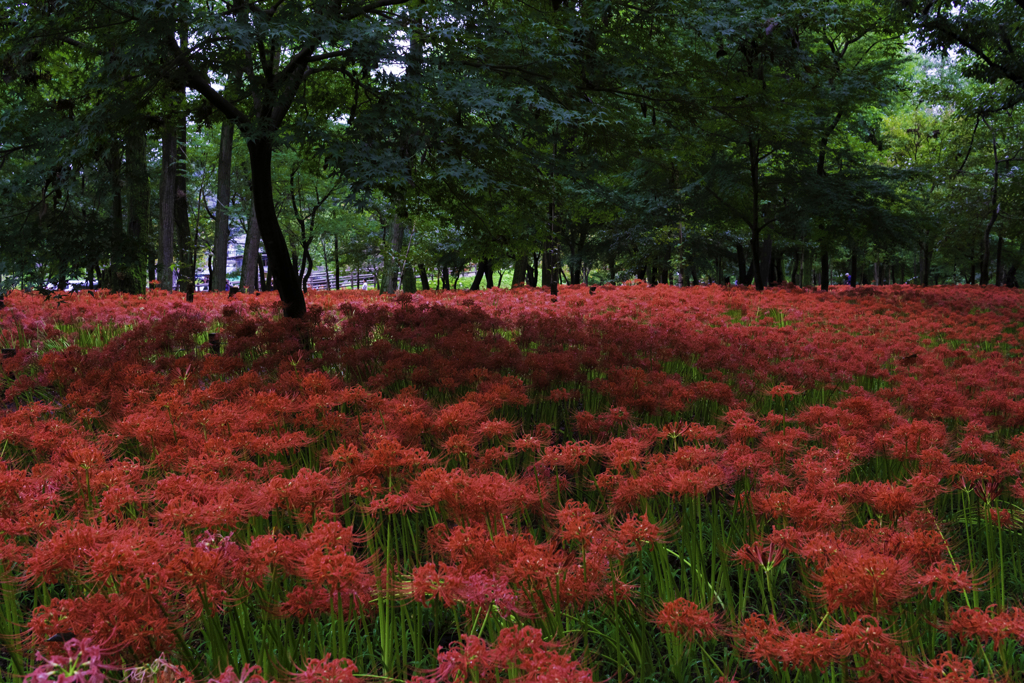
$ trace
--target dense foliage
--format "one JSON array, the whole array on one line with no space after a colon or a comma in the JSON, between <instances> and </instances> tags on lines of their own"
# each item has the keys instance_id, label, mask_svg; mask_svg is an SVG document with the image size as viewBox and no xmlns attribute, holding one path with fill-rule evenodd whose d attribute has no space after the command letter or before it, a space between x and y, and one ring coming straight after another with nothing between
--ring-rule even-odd
<instances>
[{"instance_id":1,"label":"dense foliage","mask_svg":"<svg viewBox=\"0 0 1024 683\"><path fill-rule=\"evenodd\" d=\"M285 319L271 296L199 293L190 304L182 293L41 295L10 293L0 314L4 403L0 424L0 660L5 677L41 681L331 681L378 680L455 681L1011 681L1024 676L1024 485L1024 381L1021 374L1023 297L1013 289L864 287L810 295L799 289L650 288L635 280L632 287L566 287L556 299L533 288L388 296L362 292L311 292L304 320Z\"/></svg>"},{"instance_id":2,"label":"dense foliage","mask_svg":"<svg viewBox=\"0 0 1024 683\"><path fill-rule=\"evenodd\" d=\"M141 291L149 279L190 292L205 272L212 287L277 288L290 316L304 313L304 289L353 283L368 271L383 290L450 287L475 263L474 288L501 281L541 285L617 281L777 283L1015 283L1021 255L1019 174L1021 69L1016 42L1024 15L1012 1L954 2L658 0L514 3L465 0L243 1L119 0L7 4L1 11L0 64L0 273L3 289L98 284L121 291ZM245 250L241 264L227 256Z\"/></svg>"}]
</instances>

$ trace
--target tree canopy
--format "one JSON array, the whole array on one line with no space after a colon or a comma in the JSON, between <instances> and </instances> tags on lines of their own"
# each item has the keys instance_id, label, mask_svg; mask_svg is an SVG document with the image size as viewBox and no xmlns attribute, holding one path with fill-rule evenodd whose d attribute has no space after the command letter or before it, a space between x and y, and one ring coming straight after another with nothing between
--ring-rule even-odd
<instances>
[{"instance_id":1,"label":"tree canopy","mask_svg":"<svg viewBox=\"0 0 1024 683\"><path fill-rule=\"evenodd\" d=\"M207 272L210 287L276 288L289 316L303 316L305 287L359 282L366 274L383 290L452 285L474 263L474 287L497 281L549 286L642 278L654 283L712 281L768 286L786 280L802 285L875 281L1014 283L1022 245L1012 217L1019 211L1017 110L1024 80L1018 37L1024 11L1016 2L947 2L658 0L512 3L462 0L88 1L8 4L2 11L0 110L0 274L4 287L66 287L74 281L139 292L147 279L192 291Z\"/></svg>"}]
</instances>

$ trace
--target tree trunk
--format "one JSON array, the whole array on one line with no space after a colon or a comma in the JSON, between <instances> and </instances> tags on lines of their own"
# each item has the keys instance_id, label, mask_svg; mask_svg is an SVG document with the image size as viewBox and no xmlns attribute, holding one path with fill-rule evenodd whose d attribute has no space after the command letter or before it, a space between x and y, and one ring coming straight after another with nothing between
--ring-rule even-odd
<instances>
[{"instance_id":1,"label":"tree trunk","mask_svg":"<svg viewBox=\"0 0 1024 683\"><path fill-rule=\"evenodd\" d=\"M737 276L737 284L745 284L746 261L742 243L736 242Z\"/></svg>"},{"instance_id":2,"label":"tree trunk","mask_svg":"<svg viewBox=\"0 0 1024 683\"><path fill-rule=\"evenodd\" d=\"M446 291L451 289L449 275L449 270L447 265L441 267L441 276L442 290L446 290Z\"/></svg>"},{"instance_id":3,"label":"tree trunk","mask_svg":"<svg viewBox=\"0 0 1024 683\"><path fill-rule=\"evenodd\" d=\"M478 291L486 273L489 271L490 264L488 259L483 259L478 263L476 275L475 276L473 282L470 287L470 291Z\"/></svg>"},{"instance_id":4,"label":"tree trunk","mask_svg":"<svg viewBox=\"0 0 1024 683\"><path fill-rule=\"evenodd\" d=\"M830 268L829 259L828 246L822 242L821 249L821 291L828 291L829 285L829 272Z\"/></svg>"},{"instance_id":5,"label":"tree trunk","mask_svg":"<svg viewBox=\"0 0 1024 683\"><path fill-rule=\"evenodd\" d=\"M135 278L142 281L135 284L132 293L141 293L145 291L146 283L143 279L146 275L144 242L150 234L150 185L146 159L149 149L145 131L140 127L135 127L127 133L125 141L125 166L128 216L127 216L128 259L139 272Z\"/></svg>"},{"instance_id":6,"label":"tree trunk","mask_svg":"<svg viewBox=\"0 0 1024 683\"><path fill-rule=\"evenodd\" d=\"M751 240L752 258L755 264L760 256L761 264L760 268L753 264L755 286L757 291L762 291L765 286L767 265L766 265L760 242L760 233L761 229L760 218L759 168L760 154L759 146L751 136L748 142L752 197L752 212L750 224L752 233ZM770 259L770 237L767 255Z\"/></svg>"},{"instance_id":7,"label":"tree trunk","mask_svg":"<svg viewBox=\"0 0 1024 683\"><path fill-rule=\"evenodd\" d=\"M192 301L195 289L195 272L193 256L193 242L188 216L187 176L186 169L186 126L184 122L179 122L176 132L177 156L176 160L174 206L174 220L177 249L176 259L179 266L178 290L186 293L187 300Z\"/></svg>"},{"instance_id":8,"label":"tree trunk","mask_svg":"<svg viewBox=\"0 0 1024 683\"><path fill-rule=\"evenodd\" d=\"M772 249L772 240L769 234L760 243L760 249L758 263L758 269L755 275L755 282L759 291L771 283Z\"/></svg>"},{"instance_id":9,"label":"tree trunk","mask_svg":"<svg viewBox=\"0 0 1024 683\"><path fill-rule=\"evenodd\" d=\"M1002 259L1003 243L1004 239L1001 234L998 239L997 248L995 282L995 286L1003 286L1003 264Z\"/></svg>"},{"instance_id":10,"label":"tree trunk","mask_svg":"<svg viewBox=\"0 0 1024 683\"><path fill-rule=\"evenodd\" d=\"M161 288L170 292L173 288L173 280L175 185L175 179L177 164L177 151L176 126L172 123L166 123L162 132L162 157L161 162L162 170L160 190L160 224L158 280Z\"/></svg>"},{"instance_id":11,"label":"tree trunk","mask_svg":"<svg viewBox=\"0 0 1024 683\"><path fill-rule=\"evenodd\" d=\"M850 285L856 288L857 284L858 262L856 249L855 248L851 250L850 279Z\"/></svg>"},{"instance_id":12,"label":"tree trunk","mask_svg":"<svg viewBox=\"0 0 1024 683\"><path fill-rule=\"evenodd\" d=\"M255 214L258 221L260 233L268 258L268 265L273 274L275 284L284 307L284 316L292 318L302 318L307 310L300 281L290 259L288 245L278 222L273 200L272 157L272 142L267 138L259 137L246 142L249 152Z\"/></svg>"},{"instance_id":13,"label":"tree trunk","mask_svg":"<svg viewBox=\"0 0 1024 683\"><path fill-rule=\"evenodd\" d=\"M123 162L120 143L114 143L106 153L106 168L110 173L112 191L111 204L111 264L103 271L98 285L114 292L128 292L131 288L130 263L126 262L128 242L125 238L124 221L124 191L122 190ZM68 289L68 278L66 265L61 262L58 271L57 289L62 292Z\"/></svg>"},{"instance_id":14,"label":"tree trunk","mask_svg":"<svg viewBox=\"0 0 1024 683\"><path fill-rule=\"evenodd\" d=\"M550 277L549 281L550 287L550 294L557 297L559 280L561 275L561 258L556 244L548 249L545 253L549 263L550 269Z\"/></svg>"},{"instance_id":15,"label":"tree trunk","mask_svg":"<svg viewBox=\"0 0 1024 683\"><path fill-rule=\"evenodd\" d=\"M422 289L428 292L431 288L427 271L424 264L420 263L422 264L418 264L418 271L420 278Z\"/></svg>"},{"instance_id":16,"label":"tree trunk","mask_svg":"<svg viewBox=\"0 0 1024 683\"><path fill-rule=\"evenodd\" d=\"M405 264L402 270L401 279L402 291L408 293L416 293L416 278L411 264Z\"/></svg>"},{"instance_id":17,"label":"tree trunk","mask_svg":"<svg viewBox=\"0 0 1024 683\"><path fill-rule=\"evenodd\" d=\"M242 269L240 280L240 289L247 293L255 292L258 282L258 273L261 269L259 249L261 240L258 221L253 210L249 223L243 254Z\"/></svg>"},{"instance_id":18,"label":"tree trunk","mask_svg":"<svg viewBox=\"0 0 1024 683\"><path fill-rule=\"evenodd\" d=\"M119 241L123 238L124 230L122 178L123 162L121 144L114 144L109 151L109 164L113 191L112 195L111 218L113 233Z\"/></svg>"},{"instance_id":19,"label":"tree trunk","mask_svg":"<svg viewBox=\"0 0 1024 683\"><path fill-rule=\"evenodd\" d=\"M398 286L401 266L401 253L405 230L405 223L401 218L398 211L394 211L388 229L388 235L389 253L385 267L383 291L387 293L396 293Z\"/></svg>"},{"instance_id":20,"label":"tree trunk","mask_svg":"<svg viewBox=\"0 0 1024 683\"><path fill-rule=\"evenodd\" d=\"M523 254L515 261L513 269L512 283L513 287L517 285L524 284L526 280L526 273L528 265L527 255Z\"/></svg>"},{"instance_id":21,"label":"tree trunk","mask_svg":"<svg viewBox=\"0 0 1024 683\"><path fill-rule=\"evenodd\" d=\"M229 121L225 121L221 127L220 144L217 174L217 203L215 217L215 230L212 266L210 270L209 288L210 292L221 292L227 289L227 257L230 234L228 208L230 201L230 189L234 125Z\"/></svg>"}]
</instances>

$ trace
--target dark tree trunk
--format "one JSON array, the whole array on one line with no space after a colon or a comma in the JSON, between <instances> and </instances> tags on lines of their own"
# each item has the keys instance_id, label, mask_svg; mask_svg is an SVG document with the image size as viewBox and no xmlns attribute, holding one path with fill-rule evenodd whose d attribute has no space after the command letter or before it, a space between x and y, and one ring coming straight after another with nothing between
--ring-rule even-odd
<instances>
[{"instance_id":1,"label":"dark tree trunk","mask_svg":"<svg viewBox=\"0 0 1024 683\"><path fill-rule=\"evenodd\" d=\"M608 257L609 278L612 283L616 283L617 268L616 259L614 253Z\"/></svg>"},{"instance_id":2,"label":"dark tree trunk","mask_svg":"<svg viewBox=\"0 0 1024 683\"><path fill-rule=\"evenodd\" d=\"M260 254L260 237L259 224L254 211L250 217L243 254L240 282L240 288L243 292L250 293L254 292L262 279L262 268Z\"/></svg>"},{"instance_id":3,"label":"dark tree trunk","mask_svg":"<svg viewBox=\"0 0 1024 683\"><path fill-rule=\"evenodd\" d=\"M761 291L765 288L766 268L760 242L761 225L760 220L760 196L759 175L760 147L752 136L748 141L748 145L752 195L752 211L750 225L752 231L751 244L755 286L757 291ZM755 266L760 256L761 267ZM770 237L769 239L768 257L770 258Z\"/></svg>"},{"instance_id":4,"label":"dark tree trunk","mask_svg":"<svg viewBox=\"0 0 1024 683\"><path fill-rule=\"evenodd\" d=\"M177 150L176 127L173 122L165 124L162 134L162 145L160 199L159 261L158 278L161 288L169 291L173 289L174 234L175 180L177 165Z\"/></svg>"},{"instance_id":5,"label":"dark tree trunk","mask_svg":"<svg viewBox=\"0 0 1024 683\"><path fill-rule=\"evenodd\" d=\"M512 283L513 287L524 284L526 280L526 273L528 266L528 258L525 253L516 259L513 270Z\"/></svg>"},{"instance_id":6,"label":"dark tree trunk","mask_svg":"<svg viewBox=\"0 0 1024 683\"><path fill-rule=\"evenodd\" d=\"M489 268L489 263L488 259L483 259L478 264L476 273L473 281L470 287L470 291L478 291L483 280L485 274Z\"/></svg>"},{"instance_id":7,"label":"dark tree trunk","mask_svg":"<svg viewBox=\"0 0 1024 683\"><path fill-rule=\"evenodd\" d=\"M856 287L857 285L858 264L857 253L855 248L851 250L850 281L851 286Z\"/></svg>"},{"instance_id":8,"label":"dark tree trunk","mask_svg":"<svg viewBox=\"0 0 1024 683\"><path fill-rule=\"evenodd\" d=\"M272 144L269 139L260 137L248 141L247 146L249 151L255 213L259 225L260 233L268 258L268 265L273 274L274 282L284 306L284 316L292 318L302 318L307 310L300 281L290 259L288 245L278 222L273 200L272 155Z\"/></svg>"},{"instance_id":9,"label":"dark tree trunk","mask_svg":"<svg viewBox=\"0 0 1024 683\"><path fill-rule=\"evenodd\" d=\"M212 264L210 271L210 292L221 292L226 290L227 278L227 262L228 244L230 235L228 209L230 201L230 190L233 136L234 126L230 121L225 121L222 125L221 129L217 176L217 203L215 217L216 224L215 231Z\"/></svg>"},{"instance_id":10,"label":"dark tree trunk","mask_svg":"<svg viewBox=\"0 0 1024 683\"><path fill-rule=\"evenodd\" d=\"M392 217L388 230L389 256L385 263L383 292L391 293L397 291L401 267L401 261L400 256L404 239L405 224L397 212Z\"/></svg>"},{"instance_id":11,"label":"dark tree trunk","mask_svg":"<svg viewBox=\"0 0 1024 683\"><path fill-rule=\"evenodd\" d=\"M737 284L748 284L746 281L746 261L742 243L736 243L737 273Z\"/></svg>"},{"instance_id":12,"label":"dark tree trunk","mask_svg":"<svg viewBox=\"0 0 1024 683\"><path fill-rule=\"evenodd\" d=\"M493 276L493 261L487 259L486 268L484 274L487 287L489 289L494 287Z\"/></svg>"},{"instance_id":13,"label":"dark tree trunk","mask_svg":"<svg viewBox=\"0 0 1024 683\"><path fill-rule=\"evenodd\" d=\"M176 259L179 265L178 290L185 292L188 301L192 301L195 289L195 271L192 232L189 225L186 162L186 126L184 122L180 122L177 127L177 153L175 178L174 219L177 252Z\"/></svg>"},{"instance_id":14,"label":"dark tree trunk","mask_svg":"<svg viewBox=\"0 0 1024 683\"><path fill-rule=\"evenodd\" d=\"M922 286L929 286L930 282L931 250L925 245L922 249L921 274L920 281Z\"/></svg>"},{"instance_id":15,"label":"dark tree trunk","mask_svg":"<svg viewBox=\"0 0 1024 683\"><path fill-rule=\"evenodd\" d=\"M420 263L422 264L418 264L418 272L420 277L421 285L423 290L428 291L431 289L428 274L424 264Z\"/></svg>"},{"instance_id":16,"label":"dark tree trunk","mask_svg":"<svg viewBox=\"0 0 1024 683\"><path fill-rule=\"evenodd\" d=\"M449 290L451 289L449 277L449 270L447 266L441 266L441 272L442 290Z\"/></svg>"},{"instance_id":17,"label":"dark tree trunk","mask_svg":"<svg viewBox=\"0 0 1024 683\"><path fill-rule=\"evenodd\" d=\"M1002 255L1004 238L1001 234L998 239L997 248L995 282L996 286L1003 286L1003 268Z\"/></svg>"},{"instance_id":18,"label":"dark tree trunk","mask_svg":"<svg viewBox=\"0 0 1024 683\"><path fill-rule=\"evenodd\" d=\"M408 293L416 293L416 277L411 264L406 264L402 270L402 274L401 278L402 282L402 291Z\"/></svg>"},{"instance_id":19,"label":"dark tree trunk","mask_svg":"<svg viewBox=\"0 0 1024 683\"><path fill-rule=\"evenodd\" d=\"M772 241L769 233L760 243L760 252L756 251L758 246L755 241L753 244L755 254L760 254L759 259L759 267L755 276L755 280L757 291L761 290L770 283L771 279L772 251ZM758 237L755 235L754 240Z\"/></svg>"},{"instance_id":20,"label":"dark tree trunk","mask_svg":"<svg viewBox=\"0 0 1024 683\"><path fill-rule=\"evenodd\" d=\"M551 247L545 252L545 256L548 262L548 267L545 268L545 272L549 272L549 278L550 294L557 297L558 291L558 287L561 274L561 260L557 245Z\"/></svg>"},{"instance_id":21,"label":"dark tree trunk","mask_svg":"<svg viewBox=\"0 0 1024 683\"><path fill-rule=\"evenodd\" d=\"M147 268L145 262L146 252L143 248L143 225L148 235L150 192L148 172L146 167L147 143L145 132L141 127L134 127L125 134L125 162L121 172L121 183L125 189L127 209L127 231L119 230L109 274L107 286L113 290L136 294L144 293L146 288ZM120 224L120 208L116 206L119 192L115 195L114 220L115 225Z\"/></svg>"},{"instance_id":22,"label":"dark tree trunk","mask_svg":"<svg viewBox=\"0 0 1024 683\"><path fill-rule=\"evenodd\" d=\"M119 240L123 237L124 229L123 206L122 176L123 160L121 146L117 144L112 146L109 152L109 164L113 190L112 195L111 218L113 232Z\"/></svg>"},{"instance_id":23,"label":"dark tree trunk","mask_svg":"<svg viewBox=\"0 0 1024 683\"><path fill-rule=\"evenodd\" d=\"M829 272L830 268L828 246L824 242L821 246L821 291L828 291L829 285Z\"/></svg>"}]
</instances>

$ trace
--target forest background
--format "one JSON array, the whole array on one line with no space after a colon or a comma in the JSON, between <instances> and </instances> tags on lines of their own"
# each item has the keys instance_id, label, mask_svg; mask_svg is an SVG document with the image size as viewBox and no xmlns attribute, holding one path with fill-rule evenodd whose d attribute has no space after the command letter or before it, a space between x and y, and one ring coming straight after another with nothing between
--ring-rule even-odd
<instances>
[{"instance_id":1,"label":"forest background","mask_svg":"<svg viewBox=\"0 0 1024 683\"><path fill-rule=\"evenodd\" d=\"M788 281L804 286L896 282L1016 285L1024 258L1021 102L1024 97L1024 9L1016 2L677 0L516 2L457 0L233 0L229 2L164 0L4 2L0 15L0 288L64 289L76 283L138 293L148 286L276 288L290 316L302 316L312 274L328 287L354 284L346 274L368 272L383 291L448 288L472 265L472 288L513 283L550 287L641 278L654 283L734 282L762 287Z\"/></svg>"}]
</instances>

